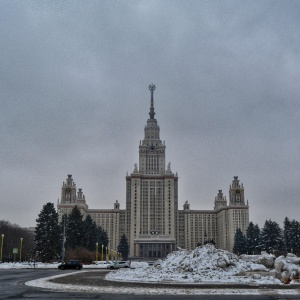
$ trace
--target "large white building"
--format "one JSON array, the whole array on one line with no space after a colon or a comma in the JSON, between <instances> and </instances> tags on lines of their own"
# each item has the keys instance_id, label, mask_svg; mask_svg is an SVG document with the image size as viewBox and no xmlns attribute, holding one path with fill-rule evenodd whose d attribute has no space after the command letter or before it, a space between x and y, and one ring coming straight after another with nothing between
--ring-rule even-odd
<instances>
[{"instance_id":1,"label":"large white building","mask_svg":"<svg viewBox=\"0 0 300 300\"><path fill-rule=\"evenodd\" d=\"M85 217L89 214L96 223L107 231L111 249L117 249L121 237L125 232L130 244L130 256L151 259L164 257L178 247L189 249L194 249L198 245L213 240L218 248L226 249L232 251L234 243L234 237L237 227L245 233L249 223L249 207L244 198L244 188L235 175L229 190L229 204L220 189L214 201L214 210L190 210L190 204L186 201L183 206L183 210L178 210L178 176L172 172L170 163L166 166L166 145L160 138L160 129L155 118L153 93L154 95L155 85L151 84L149 88L151 94L149 118L144 129L144 137L139 146L139 165L135 164L133 172L126 176L126 209L120 209L120 204L116 201L112 209L89 209L81 189L77 189L71 174L62 185L61 198L58 202L57 206L60 219L63 213L69 213L76 204Z\"/></svg>"}]
</instances>

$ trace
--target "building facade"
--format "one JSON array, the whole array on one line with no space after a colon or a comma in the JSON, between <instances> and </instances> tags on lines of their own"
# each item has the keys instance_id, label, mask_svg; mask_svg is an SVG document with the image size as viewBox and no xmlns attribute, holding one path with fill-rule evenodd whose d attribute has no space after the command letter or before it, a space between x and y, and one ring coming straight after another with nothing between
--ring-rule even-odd
<instances>
[{"instance_id":1,"label":"building facade","mask_svg":"<svg viewBox=\"0 0 300 300\"><path fill-rule=\"evenodd\" d=\"M144 137L139 146L139 165L135 163L133 172L126 176L126 207L122 210L118 201L114 203L113 209L89 209L81 188L77 190L71 174L68 176L61 189L61 198L58 202L57 207L60 220L63 214L67 214L77 205L84 217L89 214L93 220L107 232L111 249L117 249L121 236L125 233L128 238L130 246L130 256L148 259L162 258L179 247L187 249L194 249L198 245L213 241L218 248L232 251L234 244L234 237L237 227L245 233L249 223L249 207L244 198L244 188L236 175L229 189L229 204L221 189L215 198L213 210L191 210L188 201L184 203L183 210L178 210L178 175L172 172L170 163L166 164L166 149L165 142L160 139L160 128L155 118L154 103L154 95L155 85L151 84L149 88L151 94L149 118L144 129Z\"/></svg>"}]
</instances>

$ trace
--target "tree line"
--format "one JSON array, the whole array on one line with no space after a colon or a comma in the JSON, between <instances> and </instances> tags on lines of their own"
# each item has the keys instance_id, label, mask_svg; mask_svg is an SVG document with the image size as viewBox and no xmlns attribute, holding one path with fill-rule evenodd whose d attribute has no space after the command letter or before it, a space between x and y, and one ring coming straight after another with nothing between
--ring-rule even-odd
<instances>
[{"instance_id":1,"label":"tree line","mask_svg":"<svg viewBox=\"0 0 300 300\"><path fill-rule=\"evenodd\" d=\"M61 222L58 221L58 214L54 208L54 204L49 202L43 206L43 208L37 218L34 239L35 245L34 249L38 254L38 256L42 261L47 262L54 260L80 259L87 263L95 260L96 242L99 246L99 258L102 254L102 244L105 251L108 249L109 243L109 239L106 231L101 226L97 226L96 224L88 214L84 220L82 214L76 205L68 215L64 214ZM120 248L119 252L122 254L124 259L127 259L129 248L128 242L126 236L122 236L119 247Z\"/></svg>"},{"instance_id":2,"label":"tree line","mask_svg":"<svg viewBox=\"0 0 300 300\"><path fill-rule=\"evenodd\" d=\"M34 244L34 233L25 228L21 228L18 224L12 224L8 221L0 220L0 244L2 248L2 262L9 262L22 260L29 260L32 256L32 251ZM18 253L13 255L13 249L18 249ZM22 245L22 250L20 249Z\"/></svg>"},{"instance_id":3,"label":"tree line","mask_svg":"<svg viewBox=\"0 0 300 300\"><path fill-rule=\"evenodd\" d=\"M251 221L244 235L240 228L237 228L235 235L233 252L237 254L256 254L265 251L269 253L282 253L289 252L300 255L300 222L295 220L291 220L286 217L283 223L283 229L280 228L279 224L274 221L270 220L266 220L263 228L261 230L258 225L254 225Z\"/></svg>"}]
</instances>

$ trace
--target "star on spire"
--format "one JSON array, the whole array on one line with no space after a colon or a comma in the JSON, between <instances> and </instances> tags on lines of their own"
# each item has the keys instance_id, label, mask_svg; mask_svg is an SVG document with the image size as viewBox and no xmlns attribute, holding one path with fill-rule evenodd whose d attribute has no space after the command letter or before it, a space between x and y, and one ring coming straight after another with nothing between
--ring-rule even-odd
<instances>
[{"instance_id":1,"label":"star on spire","mask_svg":"<svg viewBox=\"0 0 300 300\"><path fill-rule=\"evenodd\" d=\"M149 114L151 119L154 119L155 114L154 109L154 102L153 95L154 91L156 88L154 84L153 83L149 85L149 89L151 93L151 97L150 110Z\"/></svg>"}]
</instances>

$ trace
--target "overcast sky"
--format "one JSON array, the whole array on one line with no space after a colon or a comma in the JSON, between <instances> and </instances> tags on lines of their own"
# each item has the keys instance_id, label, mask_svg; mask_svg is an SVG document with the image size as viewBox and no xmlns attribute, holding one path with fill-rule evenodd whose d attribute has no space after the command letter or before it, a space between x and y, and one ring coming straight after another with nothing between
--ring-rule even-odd
<instances>
[{"instance_id":1,"label":"overcast sky","mask_svg":"<svg viewBox=\"0 0 300 300\"><path fill-rule=\"evenodd\" d=\"M213 209L215 196L220 188L228 198L229 186L236 175L244 185L245 194L250 206L250 220L262 227L266 219L277 221L281 227L285 217L300 220L300 137L300 1L150 1L11 1L0 0L0 146L0 181L1 195L0 218L26 227L33 226L44 204L51 202L56 204L61 195L61 187L68 174L72 174L78 189L82 188L90 208L112 208L116 198L125 210L125 178L127 170L130 174L138 160L138 145L143 136L150 105L149 83L155 83L154 104L162 140L166 142L166 162L171 161L172 172L179 172L179 209L187 199L193 209Z\"/></svg>"}]
</instances>

